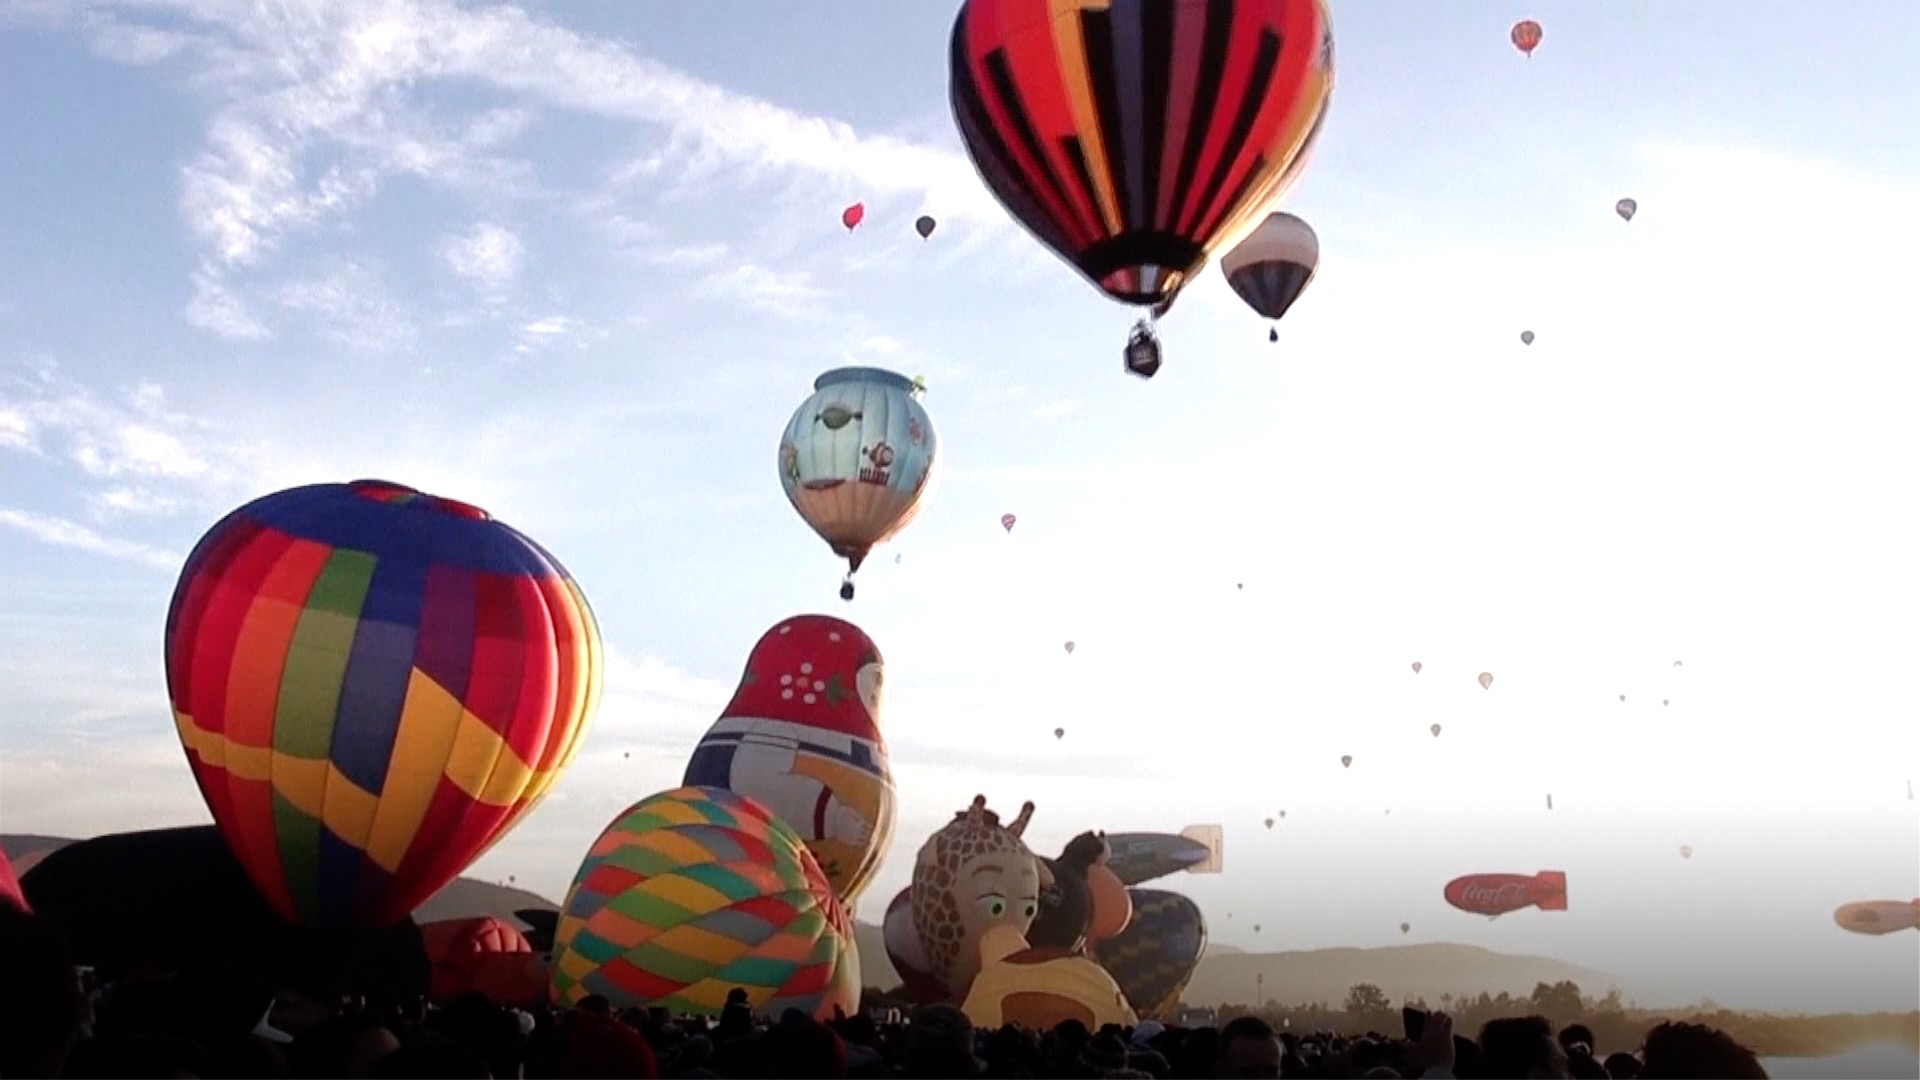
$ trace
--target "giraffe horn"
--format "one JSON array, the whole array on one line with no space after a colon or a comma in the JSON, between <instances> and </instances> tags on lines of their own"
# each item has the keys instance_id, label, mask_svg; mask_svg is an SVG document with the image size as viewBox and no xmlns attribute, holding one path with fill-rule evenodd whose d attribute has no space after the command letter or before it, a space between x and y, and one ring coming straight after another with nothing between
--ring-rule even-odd
<instances>
[{"instance_id":1,"label":"giraffe horn","mask_svg":"<svg viewBox=\"0 0 1920 1080\"><path fill-rule=\"evenodd\" d=\"M967 814L968 823L970 827L981 827L984 823L984 818L986 813L987 801L984 794L977 794L971 804Z\"/></svg>"},{"instance_id":2,"label":"giraffe horn","mask_svg":"<svg viewBox=\"0 0 1920 1080\"><path fill-rule=\"evenodd\" d=\"M1007 830L1013 836L1020 837L1029 823L1036 805L1030 800L1023 803L1020 813Z\"/></svg>"}]
</instances>

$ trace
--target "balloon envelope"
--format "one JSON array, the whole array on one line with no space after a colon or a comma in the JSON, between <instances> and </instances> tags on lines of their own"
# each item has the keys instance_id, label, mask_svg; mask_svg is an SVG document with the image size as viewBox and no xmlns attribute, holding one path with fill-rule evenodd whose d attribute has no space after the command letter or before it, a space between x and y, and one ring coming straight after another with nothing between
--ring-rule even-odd
<instances>
[{"instance_id":1,"label":"balloon envelope","mask_svg":"<svg viewBox=\"0 0 1920 1080\"><path fill-rule=\"evenodd\" d=\"M1616 203L1616 212L1622 219L1630 222L1637 212L1637 202L1631 198L1623 198Z\"/></svg>"},{"instance_id":2,"label":"balloon envelope","mask_svg":"<svg viewBox=\"0 0 1920 1080\"><path fill-rule=\"evenodd\" d=\"M864 204L859 201L847 207L842 213L841 218L844 227L850 231L857 227L863 221L865 214Z\"/></svg>"},{"instance_id":3,"label":"balloon envelope","mask_svg":"<svg viewBox=\"0 0 1920 1080\"><path fill-rule=\"evenodd\" d=\"M1489 689L1494 681L1494 677L1491 673L1483 672L1478 677L1479 684L1484 689Z\"/></svg>"},{"instance_id":4,"label":"balloon envelope","mask_svg":"<svg viewBox=\"0 0 1920 1080\"><path fill-rule=\"evenodd\" d=\"M814 393L797 408L782 435L777 459L783 490L800 517L856 571L872 548L902 531L920 512L931 489L938 460L938 441L931 421L908 378L876 368L840 368L818 376Z\"/></svg>"},{"instance_id":5,"label":"balloon envelope","mask_svg":"<svg viewBox=\"0 0 1920 1080\"><path fill-rule=\"evenodd\" d=\"M1255 312L1268 319L1281 319L1311 282L1318 266L1319 246L1316 234L1304 220L1286 212L1274 212L1221 260L1221 268L1232 290Z\"/></svg>"},{"instance_id":6,"label":"balloon envelope","mask_svg":"<svg viewBox=\"0 0 1920 1080\"><path fill-rule=\"evenodd\" d=\"M1010 513L1002 515L1000 521L1005 531L1010 533L1017 522L1017 517Z\"/></svg>"},{"instance_id":7,"label":"balloon envelope","mask_svg":"<svg viewBox=\"0 0 1920 1080\"><path fill-rule=\"evenodd\" d=\"M562 907L552 966L552 993L561 1004L571 1006L590 994L604 995L616 1008L662 1006L676 1013L719 1014L731 989L743 988L756 1012L778 1015L791 1007L823 1020L857 1008L861 981L851 922L800 836L762 804L718 789L687 787L650 796L622 812L591 845Z\"/></svg>"},{"instance_id":8,"label":"balloon envelope","mask_svg":"<svg viewBox=\"0 0 1920 1080\"><path fill-rule=\"evenodd\" d=\"M1534 341L1536 336L1532 330L1522 331L1520 337L1524 345L1531 345Z\"/></svg>"},{"instance_id":9,"label":"balloon envelope","mask_svg":"<svg viewBox=\"0 0 1920 1080\"><path fill-rule=\"evenodd\" d=\"M1192 900L1175 892L1134 888L1131 893L1133 916L1127 928L1117 936L1096 946L1098 960L1113 976L1134 1009L1142 1015L1151 1015L1174 1005L1195 971L1206 949L1207 931L1204 915Z\"/></svg>"},{"instance_id":10,"label":"balloon envelope","mask_svg":"<svg viewBox=\"0 0 1920 1080\"><path fill-rule=\"evenodd\" d=\"M1108 296L1125 303L1150 306L1168 302L1212 257L1244 237L1299 178L1321 124L1333 84L1332 34L1325 0L1239 0L1235 4L1112 3L1107 0L1063 0L1049 8L1023 0L967 0L956 17L950 52L950 99L961 138L983 181L1019 222Z\"/></svg>"},{"instance_id":11,"label":"balloon envelope","mask_svg":"<svg viewBox=\"0 0 1920 1080\"><path fill-rule=\"evenodd\" d=\"M179 737L212 817L264 899L288 921L387 924L402 918L508 832L548 791L580 746L600 692L602 645L584 596L563 568L538 544L473 507L380 480L293 488L252 501L213 526L188 558L173 595L165 635L166 673Z\"/></svg>"},{"instance_id":12,"label":"balloon envelope","mask_svg":"<svg viewBox=\"0 0 1920 1080\"><path fill-rule=\"evenodd\" d=\"M735 694L692 753L682 780L683 785L724 789L759 801L799 833L842 901L850 905L861 894L890 845L896 818L896 795L881 723L884 704L884 663L878 648L861 628L829 615L798 615L781 621L762 635L751 652Z\"/></svg>"},{"instance_id":13,"label":"balloon envelope","mask_svg":"<svg viewBox=\"0 0 1920 1080\"><path fill-rule=\"evenodd\" d=\"M1510 31L1510 39L1516 48L1529 56L1538 46L1543 38L1543 29L1538 22L1530 19L1517 22Z\"/></svg>"},{"instance_id":14,"label":"balloon envelope","mask_svg":"<svg viewBox=\"0 0 1920 1080\"><path fill-rule=\"evenodd\" d=\"M933 217L928 215L922 215L915 221L915 228L918 235L924 239L929 237L935 230L937 223Z\"/></svg>"},{"instance_id":15,"label":"balloon envelope","mask_svg":"<svg viewBox=\"0 0 1920 1080\"><path fill-rule=\"evenodd\" d=\"M1106 865L1124 885L1131 887L1180 871L1201 872L1195 869L1204 866L1211 857L1211 849L1202 841L1178 834L1156 833L1108 833L1106 839L1110 854Z\"/></svg>"}]
</instances>

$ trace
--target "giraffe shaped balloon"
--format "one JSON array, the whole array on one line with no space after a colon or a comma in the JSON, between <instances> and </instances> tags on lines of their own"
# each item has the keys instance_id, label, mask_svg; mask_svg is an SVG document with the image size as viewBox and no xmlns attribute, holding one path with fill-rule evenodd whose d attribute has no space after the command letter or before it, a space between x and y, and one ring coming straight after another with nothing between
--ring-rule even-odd
<instances>
[{"instance_id":1,"label":"giraffe shaped balloon","mask_svg":"<svg viewBox=\"0 0 1920 1080\"><path fill-rule=\"evenodd\" d=\"M911 915L927 968L926 974L956 999L964 999L980 966L979 943L989 930L1004 926L1024 937L1037 914L1041 889L1052 882L1046 869L1021 838L1035 809L1031 801L1024 803L1018 816L1007 826L987 806L986 796L977 794L970 807L930 837L918 852L910 889Z\"/></svg>"}]
</instances>

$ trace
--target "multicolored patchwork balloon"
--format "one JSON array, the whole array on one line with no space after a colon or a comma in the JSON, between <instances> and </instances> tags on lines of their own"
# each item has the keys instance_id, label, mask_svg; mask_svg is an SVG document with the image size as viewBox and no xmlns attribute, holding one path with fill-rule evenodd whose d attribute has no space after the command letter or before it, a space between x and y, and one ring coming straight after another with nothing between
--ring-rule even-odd
<instances>
[{"instance_id":1,"label":"multicolored patchwork balloon","mask_svg":"<svg viewBox=\"0 0 1920 1080\"><path fill-rule=\"evenodd\" d=\"M257 499L215 524L189 556L174 592L165 632L166 673L178 732L207 805L235 856L265 900L289 922L385 925L403 918L502 837L543 797L579 749L598 701L602 668L598 628L582 592L549 552L478 508L380 480L299 487Z\"/></svg>"},{"instance_id":2,"label":"multicolored patchwork balloon","mask_svg":"<svg viewBox=\"0 0 1920 1080\"><path fill-rule=\"evenodd\" d=\"M616 1006L660 1006L676 1013L718 1014L735 986L745 989L756 1012L777 1015L791 1008L829 1020L837 1007L852 1015L859 1005L860 973L853 926L821 869L798 834L760 802L717 788L685 787L648 797L621 813L592 845L563 904L554 942L553 999L568 1006L600 993Z\"/></svg>"}]
</instances>

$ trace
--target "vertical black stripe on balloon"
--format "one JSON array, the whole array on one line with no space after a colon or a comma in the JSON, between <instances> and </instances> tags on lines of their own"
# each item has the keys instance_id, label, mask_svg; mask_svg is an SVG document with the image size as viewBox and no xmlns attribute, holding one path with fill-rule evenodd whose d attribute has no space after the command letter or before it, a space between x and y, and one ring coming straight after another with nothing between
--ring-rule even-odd
<instances>
[{"instance_id":1,"label":"vertical black stripe on balloon","mask_svg":"<svg viewBox=\"0 0 1920 1080\"><path fill-rule=\"evenodd\" d=\"M1114 198L1115 228L1122 232L1129 228L1130 192L1127 163L1129 153L1120 102L1110 12L1088 8L1081 11L1079 21L1088 81L1096 106L1099 131L1105 152L1106 174ZM1102 235L1110 235L1103 228Z\"/></svg>"},{"instance_id":2,"label":"vertical black stripe on balloon","mask_svg":"<svg viewBox=\"0 0 1920 1080\"><path fill-rule=\"evenodd\" d=\"M1045 217L1026 177L1017 169L1007 146L994 127L962 53L960 39L956 36L956 63L953 69L951 101L957 125L983 182L1030 229L1050 244L1058 238L1058 229L1047 225Z\"/></svg>"},{"instance_id":3,"label":"vertical black stripe on balloon","mask_svg":"<svg viewBox=\"0 0 1920 1080\"><path fill-rule=\"evenodd\" d=\"M1076 208L1063 183L1051 164L1013 79L1011 69L1004 49L996 49L983 58L989 78L999 96L1001 108L1020 143L1030 156L1040 177L1054 195L1059 209L1048 213L1057 230L1064 234L1071 234L1072 217L1063 219L1060 215L1074 215ZM1096 237L1104 235L1104 228L1085 229L1088 223L1081 221L1085 235Z\"/></svg>"},{"instance_id":4,"label":"vertical black stripe on balloon","mask_svg":"<svg viewBox=\"0 0 1920 1080\"><path fill-rule=\"evenodd\" d=\"M1144 112L1142 126L1145 142L1142 154L1144 177L1142 195L1145 205L1144 218L1134 224L1136 228L1153 229L1158 226L1156 218L1160 201L1161 175L1171 83L1171 72L1174 43L1174 14L1176 5L1161 3L1140 3L1141 63L1141 89Z\"/></svg>"},{"instance_id":5,"label":"vertical black stripe on balloon","mask_svg":"<svg viewBox=\"0 0 1920 1080\"><path fill-rule=\"evenodd\" d=\"M1231 45L1235 12L1233 0L1209 0L1204 16L1205 22L1190 114L1187 120L1186 144L1183 149L1167 231L1178 232L1180 222L1193 214L1192 185L1204 153Z\"/></svg>"},{"instance_id":6,"label":"vertical black stripe on balloon","mask_svg":"<svg viewBox=\"0 0 1920 1080\"><path fill-rule=\"evenodd\" d=\"M1116 0L1108 10L1113 60L1121 119L1121 132L1126 139L1123 175L1126 183L1126 197L1116 208L1124 230L1143 230L1149 228L1151 212L1146 201L1146 149L1149 144L1145 128L1144 103L1145 44L1142 21L1143 0Z\"/></svg>"},{"instance_id":7,"label":"vertical black stripe on balloon","mask_svg":"<svg viewBox=\"0 0 1920 1080\"><path fill-rule=\"evenodd\" d=\"M1254 185L1262 180L1266 172L1267 157L1263 154L1255 157L1227 200L1220 205L1226 208L1233 208L1239 206L1242 200L1246 198ZM1210 232L1227 219L1223 215L1215 215L1218 221L1212 221L1202 218L1194 228L1195 235L1200 235L1201 229Z\"/></svg>"},{"instance_id":8,"label":"vertical black stripe on balloon","mask_svg":"<svg viewBox=\"0 0 1920 1080\"><path fill-rule=\"evenodd\" d=\"M1081 140L1077 137L1069 137L1062 140L1061 146L1078 179L1091 193L1094 182ZM1074 264L1090 277L1097 281L1101 273L1082 262L1078 255L1085 249L1080 245L1069 245L1074 248L1075 254L1073 260ZM1097 232L1093 243L1097 243L1109 235L1102 229Z\"/></svg>"},{"instance_id":9,"label":"vertical black stripe on balloon","mask_svg":"<svg viewBox=\"0 0 1920 1080\"><path fill-rule=\"evenodd\" d=\"M1272 89L1278 58L1283 46L1281 37L1270 29L1262 28L1252 70L1243 88L1235 118L1202 197L1195 201L1185 231L1190 235L1197 235L1202 221L1214 205L1229 173L1245 150L1252 128Z\"/></svg>"}]
</instances>

